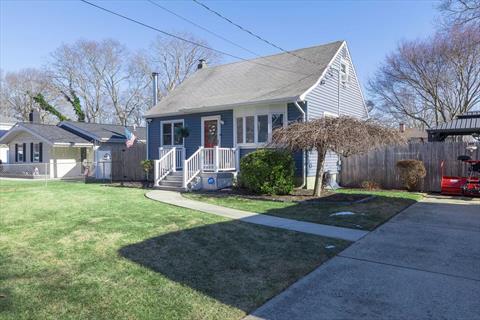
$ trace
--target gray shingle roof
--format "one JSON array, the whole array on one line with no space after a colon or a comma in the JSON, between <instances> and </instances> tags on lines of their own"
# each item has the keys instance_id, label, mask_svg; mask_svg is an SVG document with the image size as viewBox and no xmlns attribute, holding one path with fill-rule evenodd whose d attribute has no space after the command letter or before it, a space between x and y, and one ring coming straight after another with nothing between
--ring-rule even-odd
<instances>
[{"instance_id":1,"label":"gray shingle roof","mask_svg":"<svg viewBox=\"0 0 480 320\"><path fill-rule=\"evenodd\" d=\"M53 143L77 143L88 144L89 142L81 137L65 130L55 125L51 125L31 123L18 123L17 125L33 132L39 136Z\"/></svg>"},{"instance_id":2,"label":"gray shingle roof","mask_svg":"<svg viewBox=\"0 0 480 320\"><path fill-rule=\"evenodd\" d=\"M480 132L480 111L472 111L463 114L452 120L441 124L434 128L426 130L432 133L441 132Z\"/></svg>"},{"instance_id":3,"label":"gray shingle roof","mask_svg":"<svg viewBox=\"0 0 480 320\"><path fill-rule=\"evenodd\" d=\"M249 62L245 61L227 64L198 70L167 96L145 114L146 117L151 116L192 111L192 109L255 103L279 101L284 102L296 99L316 83L344 42L338 41L333 43L292 51L297 55L318 63L314 64L286 53L254 59ZM275 69L251 62L256 62L274 66L294 72L291 72Z\"/></svg>"},{"instance_id":4,"label":"gray shingle roof","mask_svg":"<svg viewBox=\"0 0 480 320\"><path fill-rule=\"evenodd\" d=\"M64 121L59 124L60 127L64 124L70 128L70 131L75 128L80 129L79 133L82 133L88 137L85 137L91 140L114 141L122 141L122 142L126 139L125 134L125 130L124 126L118 125L108 124L88 123L82 122ZM139 140L146 140L146 131L145 127L137 127L135 133L132 126L129 126L128 129L136 135Z\"/></svg>"}]
</instances>

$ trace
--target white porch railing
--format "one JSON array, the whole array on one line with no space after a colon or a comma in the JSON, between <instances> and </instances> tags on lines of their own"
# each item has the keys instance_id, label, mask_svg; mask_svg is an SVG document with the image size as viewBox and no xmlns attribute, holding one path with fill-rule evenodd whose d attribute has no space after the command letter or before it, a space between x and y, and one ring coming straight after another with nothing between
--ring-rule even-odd
<instances>
[{"instance_id":1,"label":"white porch railing","mask_svg":"<svg viewBox=\"0 0 480 320\"><path fill-rule=\"evenodd\" d=\"M155 168L154 172L155 174L155 185L157 185L158 187L159 182L163 180L170 172L175 172L176 170L176 148L174 147L167 151L159 160L155 160L154 164Z\"/></svg>"},{"instance_id":2,"label":"white porch railing","mask_svg":"<svg viewBox=\"0 0 480 320\"><path fill-rule=\"evenodd\" d=\"M212 172L233 171L237 170L238 149L234 148L221 148L217 147L211 148L206 148L200 147L191 157L184 161L184 172L183 187L186 188L189 182L190 182L201 172Z\"/></svg>"},{"instance_id":3,"label":"white porch railing","mask_svg":"<svg viewBox=\"0 0 480 320\"><path fill-rule=\"evenodd\" d=\"M203 147L200 147L194 154L184 161L183 170L183 187L186 188L189 182L190 182L200 173L202 169L202 165L203 151L204 151Z\"/></svg>"},{"instance_id":4,"label":"white porch railing","mask_svg":"<svg viewBox=\"0 0 480 320\"><path fill-rule=\"evenodd\" d=\"M178 170L182 170L185 158L185 148L183 147L160 147L159 150L159 158L162 158L166 153L172 149L175 149L176 151L176 169Z\"/></svg>"}]
</instances>

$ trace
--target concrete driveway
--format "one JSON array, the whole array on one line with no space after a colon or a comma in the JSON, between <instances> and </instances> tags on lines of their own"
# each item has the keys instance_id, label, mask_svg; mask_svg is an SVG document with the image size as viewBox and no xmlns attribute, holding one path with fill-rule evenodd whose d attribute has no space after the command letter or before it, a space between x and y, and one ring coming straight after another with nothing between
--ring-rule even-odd
<instances>
[{"instance_id":1,"label":"concrete driveway","mask_svg":"<svg viewBox=\"0 0 480 320\"><path fill-rule=\"evenodd\" d=\"M480 319L480 201L451 199L442 197L429 197L421 202L412 206L329 261L293 285L250 315L247 319L300 319L304 320L313 319Z\"/></svg>"}]
</instances>

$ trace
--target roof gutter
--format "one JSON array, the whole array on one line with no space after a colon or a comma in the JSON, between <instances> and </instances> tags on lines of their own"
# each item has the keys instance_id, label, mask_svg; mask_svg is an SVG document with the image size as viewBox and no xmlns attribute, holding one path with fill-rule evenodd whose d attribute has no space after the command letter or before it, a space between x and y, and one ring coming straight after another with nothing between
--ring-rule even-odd
<instances>
[{"instance_id":1,"label":"roof gutter","mask_svg":"<svg viewBox=\"0 0 480 320\"><path fill-rule=\"evenodd\" d=\"M307 179L307 162L306 164L307 157L307 153L305 150L301 153L303 153L303 159L302 178L302 183L299 187L299 189L301 189L305 188ZM294 105L295 105L302 115L302 121L306 123L307 117L306 113L299 104L298 101L293 101Z\"/></svg>"}]
</instances>

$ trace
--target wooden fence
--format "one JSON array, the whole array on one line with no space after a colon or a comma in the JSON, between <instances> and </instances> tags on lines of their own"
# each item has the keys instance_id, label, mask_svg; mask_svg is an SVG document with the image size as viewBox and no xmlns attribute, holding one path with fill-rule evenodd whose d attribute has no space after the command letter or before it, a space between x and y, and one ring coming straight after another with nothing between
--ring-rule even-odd
<instances>
[{"instance_id":1,"label":"wooden fence","mask_svg":"<svg viewBox=\"0 0 480 320\"><path fill-rule=\"evenodd\" d=\"M110 144L112 159L112 180L117 180L139 181L144 179L144 173L141 167L140 162L146 158L146 143L136 143L130 148L126 148L125 144L118 144Z\"/></svg>"},{"instance_id":2,"label":"wooden fence","mask_svg":"<svg viewBox=\"0 0 480 320\"><path fill-rule=\"evenodd\" d=\"M403 188L396 165L397 160L414 159L423 161L427 171L427 175L424 180L422 187L422 191L431 192L436 192L440 191L441 176L442 175L441 162L444 161L444 175L467 175L467 165L456 159L460 155L471 155L473 159L480 159L480 143L476 144L478 149L472 153L466 150L468 144L463 142L430 142L428 143L419 143L402 146L389 147L373 151L366 154L342 158L340 177L340 185L347 187L356 187L360 186L362 182L367 180L377 182L382 188L389 189L399 189Z\"/></svg>"}]
</instances>

